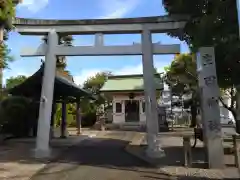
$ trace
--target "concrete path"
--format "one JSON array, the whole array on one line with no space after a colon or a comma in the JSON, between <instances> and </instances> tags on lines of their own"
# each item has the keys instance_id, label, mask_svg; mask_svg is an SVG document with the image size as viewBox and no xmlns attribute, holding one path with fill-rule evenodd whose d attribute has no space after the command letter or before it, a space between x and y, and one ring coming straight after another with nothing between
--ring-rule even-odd
<instances>
[{"instance_id":1,"label":"concrete path","mask_svg":"<svg viewBox=\"0 0 240 180\"><path fill-rule=\"evenodd\" d=\"M169 176L164 174L160 172L156 169L151 167L144 162L125 152L124 148L128 143L128 141L124 141L119 139L128 139L128 137L132 136L125 133L116 133L115 136L117 138L113 138L113 134L109 134L104 138L95 138L87 139L80 143L79 145L69 149L65 156L56 161L49 164L34 176L33 175L32 180L96 180L94 179L101 180L147 180L158 179L165 180L169 179Z\"/></svg>"},{"instance_id":2,"label":"concrete path","mask_svg":"<svg viewBox=\"0 0 240 180\"><path fill-rule=\"evenodd\" d=\"M51 157L43 159L35 159L33 156L33 152L35 145L35 139L13 139L6 142L0 146L0 180L27 180L46 165L50 160L56 158L64 152L68 147L80 142L89 136L84 135L79 136L72 136L66 139L55 139L51 140L52 153ZM93 134L94 135L97 133Z\"/></svg>"},{"instance_id":3,"label":"concrete path","mask_svg":"<svg viewBox=\"0 0 240 180\"><path fill-rule=\"evenodd\" d=\"M146 156L145 152L146 148L146 139L144 138L144 134L142 134L142 138L139 136L138 138L134 138L132 142L126 147L126 151L135 156L145 161L158 167L161 172L164 172L170 175L174 178L185 180L195 180L210 179L214 180L221 179L236 180L240 179L240 175L238 169L233 166L234 162L233 155L227 154L225 156L225 161L226 165L227 165L225 169L203 169L204 163L204 156L202 148L203 144L199 141L196 148L192 149L193 159L193 168L186 168L183 166L184 162L184 155L182 145L182 138L175 134L172 137L170 133L169 134L160 136L162 147L165 150L166 156L162 158L158 159L152 159Z\"/></svg>"}]
</instances>

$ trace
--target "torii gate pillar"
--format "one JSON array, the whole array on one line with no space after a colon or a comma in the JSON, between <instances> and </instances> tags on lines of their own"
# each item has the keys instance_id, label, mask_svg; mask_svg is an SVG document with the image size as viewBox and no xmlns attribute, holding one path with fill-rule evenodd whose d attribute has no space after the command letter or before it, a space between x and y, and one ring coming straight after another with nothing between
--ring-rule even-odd
<instances>
[{"instance_id":1,"label":"torii gate pillar","mask_svg":"<svg viewBox=\"0 0 240 180\"><path fill-rule=\"evenodd\" d=\"M47 52L46 50L45 61L44 72L42 86L40 101L39 115L38 122L38 127L36 145L35 153L35 157L39 158L46 157L50 156L49 141L50 122L52 109L52 105L54 88L54 84L56 67L56 63L55 48L58 42L58 36L56 32L52 30L48 33Z\"/></svg>"},{"instance_id":2,"label":"torii gate pillar","mask_svg":"<svg viewBox=\"0 0 240 180\"><path fill-rule=\"evenodd\" d=\"M142 36L142 53L143 51L142 59L143 73L144 83L144 87L146 111L147 133L147 139L148 147L147 152L146 152L149 157L158 158L163 157L165 154L161 147L160 141L156 138L158 138L159 127L158 122L157 106L156 91L156 87L154 79L154 68L153 55L152 34L150 30L145 26L143 29Z\"/></svg>"}]
</instances>

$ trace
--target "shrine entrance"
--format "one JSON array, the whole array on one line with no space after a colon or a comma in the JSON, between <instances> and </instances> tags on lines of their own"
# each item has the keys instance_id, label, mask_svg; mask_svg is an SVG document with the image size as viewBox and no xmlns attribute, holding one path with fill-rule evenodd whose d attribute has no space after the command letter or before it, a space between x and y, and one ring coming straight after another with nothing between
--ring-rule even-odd
<instances>
[{"instance_id":1,"label":"shrine entrance","mask_svg":"<svg viewBox=\"0 0 240 180\"><path fill-rule=\"evenodd\" d=\"M53 95L53 88L56 64L56 56L97 56L120 55L142 55L145 102L146 107L147 131L147 136L148 148L147 153L151 156L162 157L164 153L159 144L156 144L156 138L159 132L156 93L156 88L154 82L154 76L153 55L162 54L180 54L180 44L168 45L164 45L152 42L152 33L159 33L176 32L184 28L186 21L186 17L176 16L158 16L156 17L131 18L123 19L103 19L81 20L44 20L34 19L16 18L14 24L16 31L23 35L36 35L43 36L47 35L47 44L43 43L37 49L27 48L23 49L21 55L25 57L45 56L45 64L40 106L39 113L36 155L44 156L49 154L49 135ZM129 45L108 46L104 45L104 34L141 34L141 43ZM91 34L95 35L95 42L94 46L74 46L72 47L59 45L59 35L85 35L87 34Z\"/></svg>"},{"instance_id":2,"label":"shrine entrance","mask_svg":"<svg viewBox=\"0 0 240 180\"><path fill-rule=\"evenodd\" d=\"M136 122L140 121L140 116L139 112L140 114L139 107L139 100L126 100L125 103L125 122Z\"/></svg>"}]
</instances>

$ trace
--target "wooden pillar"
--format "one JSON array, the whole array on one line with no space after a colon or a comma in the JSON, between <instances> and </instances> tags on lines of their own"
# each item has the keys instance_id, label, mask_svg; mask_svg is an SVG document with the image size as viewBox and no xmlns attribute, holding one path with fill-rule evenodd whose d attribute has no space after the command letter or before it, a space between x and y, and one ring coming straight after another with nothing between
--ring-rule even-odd
<instances>
[{"instance_id":1,"label":"wooden pillar","mask_svg":"<svg viewBox=\"0 0 240 180\"><path fill-rule=\"evenodd\" d=\"M62 103L62 115L61 130L61 138L66 138L66 126L67 114L66 103L65 99Z\"/></svg>"},{"instance_id":2,"label":"wooden pillar","mask_svg":"<svg viewBox=\"0 0 240 180\"><path fill-rule=\"evenodd\" d=\"M80 99L78 99L76 105L76 122L77 128L76 126L77 130L77 135L80 135L81 133L81 110L80 103Z\"/></svg>"},{"instance_id":3,"label":"wooden pillar","mask_svg":"<svg viewBox=\"0 0 240 180\"><path fill-rule=\"evenodd\" d=\"M234 155L235 165L240 171L240 139L237 135L233 135L232 137L233 141Z\"/></svg>"},{"instance_id":4,"label":"wooden pillar","mask_svg":"<svg viewBox=\"0 0 240 180\"><path fill-rule=\"evenodd\" d=\"M56 103L54 102L53 101L52 108L51 120L50 127L50 138L53 138L54 136L54 122L56 110Z\"/></svg>"}]
</instances>

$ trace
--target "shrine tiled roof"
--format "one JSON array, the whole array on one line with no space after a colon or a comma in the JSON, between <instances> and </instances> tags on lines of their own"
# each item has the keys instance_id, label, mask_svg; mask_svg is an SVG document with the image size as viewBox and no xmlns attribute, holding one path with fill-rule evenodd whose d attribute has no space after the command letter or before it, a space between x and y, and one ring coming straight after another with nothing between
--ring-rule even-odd
<instances>
[{"instance_id":1,"label":"shrine tiled roof","mask_svg":"<svg viewBox=\"0 0 240 180\"><path fill-rule=\"evenodd\" d=\"M86 97L95 100L95 97L89 92L81 88L77 85L71 80L57 73L56 73L55 77L54 88L54 96L59 99L63 97L76 97L74 98L81 97ZM8 89L8 93L17 96L23 96L32 98L35 97L40 97L41 91L42 82L43 74L43 65L40 69L22 83L10 89Z\"/></svg>"},{"instance_id":2,"label":"shrine tiled roof","mask_svg":"<svg viewBox=\"0 0 240 180\"><path fill-rule=\"evenodd\" d=\"M143 75L139 74L140 75L127 75L113 76L109 76L103 87L101 88L101 92L121 92L128 91L126 92L133 91L144 91L144 86ZM154 83L155 81L156 90L163 90L163 82L159 74L156 74L155 76Z\"/></svg>"}]
</instances>

